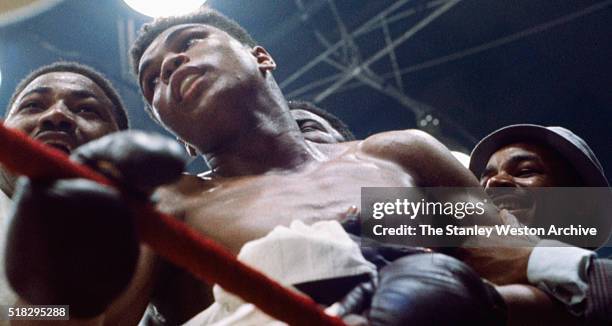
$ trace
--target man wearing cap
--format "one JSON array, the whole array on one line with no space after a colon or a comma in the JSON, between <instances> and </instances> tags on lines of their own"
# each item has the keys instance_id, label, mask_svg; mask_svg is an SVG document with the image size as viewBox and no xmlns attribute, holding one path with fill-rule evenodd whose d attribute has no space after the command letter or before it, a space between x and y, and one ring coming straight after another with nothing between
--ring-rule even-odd
<instances>
[{"instance_id":1,"label":"man wearing cap","mask_svg":"<svg viewBox=\"0 0 612 326\"><path fill-rule=\"evenodd\" d=\"M480 180L481 184L500 208L507 210L517 218L516 224L527 225L537 225L543 218L541 201L534 203L520 198L527 188L552 187L599 187L598 192L609 198L609 184L605 176L601 165L593 152L583 139L563 127L547 127L536 125L522 124L504 127L490 134L478 143L471 154L470 169ZM594 252L552 240L541 240L535 248L523 251L530 254L522 256L527 276L529 283L536 286L562 302L570 312L596 324L609 324L612 320L612 260L597 258ZM593 206L588 216L573 215L572 219L576 222L596 225L600 235L599 242L603 244L610 234L609 200L593 200L588 204ZM496 196L494 190L501 188L516 190L519 195L507 196ZM572 202L573 206L580 206Z\"/></svg>"}]
</instances>

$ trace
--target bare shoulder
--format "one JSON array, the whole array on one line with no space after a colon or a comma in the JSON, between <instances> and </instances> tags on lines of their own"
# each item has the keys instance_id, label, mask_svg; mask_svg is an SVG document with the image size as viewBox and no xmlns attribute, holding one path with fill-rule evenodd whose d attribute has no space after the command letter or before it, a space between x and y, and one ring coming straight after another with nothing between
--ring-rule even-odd
<instances>
[{"instance_id":1,"label":"bare shoulder","mask_svg":"<svg viewBox=\"0 0 612 326\"><path fill-rule=\"evenodd\" d=\"M431 135L423 131L414 129L408 129L404 130L390 131L375 134L363 140L360 147L362 151L368 154L376 156L381 156L387 159L394 159L401 160L407 158L413 158L417 154L421 160L428 155L435 154L441 152L447 151L446 147Z\"/></svg>"},{"instance_id":2,"label":"bare shoulder","mask_svg":"<svg viewBox=\"0 0 612 326\"><path fill-rule=\"evenodd\" d=\"M350 154L356 152L372 156L385 156L391 154L405 153L405 149L418 147L423 148L432 148L436 144L440 145L438 141L432 136L425 132L414 129L409 129L405 130L389 131L375 134L370 136L363 140L358 140L346 142L326 144L307 142L329 157L332 158L340 157L345 154Z\"/></svg>"},{"instance_id":3,"label":"bare shoulder","mask_svg":"<svg viewBox=\"0 0 612 326\"><path fill-rule=\"evenodd\" d=\"M377 158L390 161L400 166L414 177L419 186L461 186L465 187L478 186L478 183L473 175L457 161L446 147L433 136L423 131L414 129L384 132L373 135L362 141L360 145L360 151Z\"/></svg>"}]
</instances>

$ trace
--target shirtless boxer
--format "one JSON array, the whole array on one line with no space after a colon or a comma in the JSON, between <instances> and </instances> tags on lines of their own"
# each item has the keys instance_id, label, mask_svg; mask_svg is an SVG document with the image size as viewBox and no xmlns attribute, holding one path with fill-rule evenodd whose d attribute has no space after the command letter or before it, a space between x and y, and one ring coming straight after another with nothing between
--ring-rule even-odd
<instances>
[{"instance_id":1,"label":"shirtless boxer","mask_svg":"<svg viewBox=\"0 0 612 326\"><path fill-rule=\"evenodd\" d=\"M211 190L202 197L203 208L186 212L186 221L195 223L205 215L207 226L197 226L201 231L219 241L235 253L247 241L264 236L271 227L296 219L310 222L341 217L350 207L359 204L359 186L394 186L475 186L477 181L455 161L442 145L427 134L417 131L400 131L377 134L361 142L344 143L323 147L305 142L287 109L286 103L271 74L276 65L265 49L250 40L242 40L249 35L233 36L212 25L185 23L171 18L157 23L137 40L133 53L141 87L153 116L167 128L199 150L208 159L215 177L210 181L188 185ZM256 213L257 221L243 215L248 211L254 213L274 205L283 216ZM219 211L217 204L226 206L224 198L245 198L245 205L232 205ZM334 198L311 191L321 186L328 187ZM301 209L309 202L319 202L315 209ZM168 193L168 202L172 196L185 206L184 198ZM284 185L282 190L275 186L279 181ZM232 221L232 227L225 225L227 221Z\"/></svg>"},{"instance_id":2,"label":"shirtless boxer","mask_svg":"<svg viewBox=\"0 0 612 326\"><path fill-rule=\"evenodd\" d=\"M361 186L395 187L478 186L477 180L453 158L446 148L430 136L420 131L395 131L374 135L362 141L321 145L305 141L271 72L277 67L266 49L257 45L240 26L213 11L207 10L194 15L161 19L144 28L132 50L133 63L149 112L154 119L203 154L212 168L212 174L207 180L186 175L180 182L157 191L158 207L183 220L197 231L221 244L234 254L238 254L245 244L265 237L278 226L288 227L294 220L313 226L316 222L340 220L360 206ZM174 271L159 275L164 287L158 288L153 300L163 315L174 323L183 322L210 304L210 291L204 286L194 286L193 280ZM444 296L437 292L434 301L447 303L438 307L428 304L429 309L439 311L443 307L451 308L448 303L449 293ZM428 320L434 317L453 318L471 318L470 313L427 315ZM435 290L407 291L403 295L417 293L426 297ZM495 215L481 220L481 224L499 222ZM461 303L469 301L460 290ZM450 284L462 281L445 278ZM453 259L453 265L463 264Z\"/></svg>"},{"instance_id":3,"label":"shirtless boxer","mask_svg":"<svg viewBox=\"0 0 612 326\"><path fill-rule=\"evenodd\" d=\"M131 51L142 91L152 115L168 129L203 153L211 165L213 176L208 180L186 178L176 185L161 191L160 207L183 219L197 230L217 241L236 254L246 242L263 237L277 225L288 225L296 219L311 224L318 221L341 218L360 202L360 186L476 186L477 182L450 154L441 144L427 134L417 131L402 131L379 134L360 142L320 145L305 142L287 107L286 102L271 73L277 66L270 54L262 47L257 45L239 26L229 23L210 10L198 15L206 24L199 23L198 18L184 17L160 20L145 29Z\"/></svg>"}]
</instances>

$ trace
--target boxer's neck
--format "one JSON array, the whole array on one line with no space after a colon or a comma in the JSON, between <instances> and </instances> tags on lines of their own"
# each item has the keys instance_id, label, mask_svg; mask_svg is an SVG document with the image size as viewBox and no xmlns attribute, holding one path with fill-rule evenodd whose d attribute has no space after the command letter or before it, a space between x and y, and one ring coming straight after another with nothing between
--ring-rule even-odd
<instances>
[{"instance_id":1,"label":"boxer's neck","mask_svg":"<svg viewBox=\"0 0 612 326\"><path fill-rule=\"evenodd\" d=\"M283 171L294 170L307 163L321 158L322 154L312 145L307 143L289 111L285 100L282 96L262 99L257 105L250 105L250 128L241 132L232 142L227 143L204 155L208 162L214 175L226 177L262 174L273 171Z\"/></svg>"}]
</instances>

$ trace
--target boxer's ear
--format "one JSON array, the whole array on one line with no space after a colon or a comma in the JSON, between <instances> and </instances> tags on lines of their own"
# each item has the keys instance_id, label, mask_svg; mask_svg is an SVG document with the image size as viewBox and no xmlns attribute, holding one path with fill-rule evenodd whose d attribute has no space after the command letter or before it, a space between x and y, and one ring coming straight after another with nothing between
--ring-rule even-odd
<instances>
[{"instance_id":1,"label":"boxer's ear","mask_svg":"<svg viewBox=\"0 0 612 326\"><path fill-rule=\"evenodd\" d=\"M251 52L257 60L258 65L261 72L270 72L276 69L276 64L272 56L268 53L266 49L261 46L256 46L251 49Z\"/></svg>"},{"instance_id":2,"label":"boxer's ear","mask_svg":"<svg viewBox=\"0 0 612 326\"><path fill-rule=\"evenodd\" d=\"M185 148L186 152L191 156L194 157L198 156L197 149L190 144L180 138L177 137L177 141L181 143Z\"/></svg>"}]
</instances>

